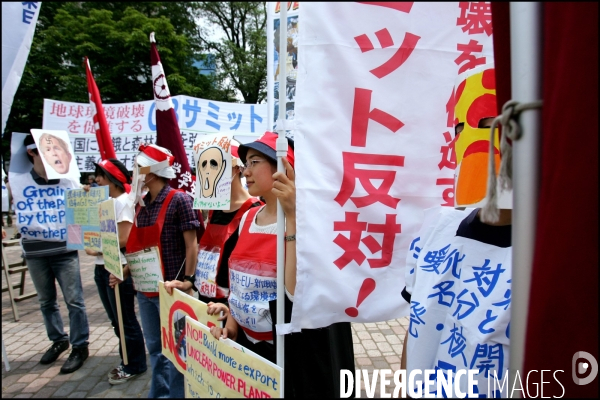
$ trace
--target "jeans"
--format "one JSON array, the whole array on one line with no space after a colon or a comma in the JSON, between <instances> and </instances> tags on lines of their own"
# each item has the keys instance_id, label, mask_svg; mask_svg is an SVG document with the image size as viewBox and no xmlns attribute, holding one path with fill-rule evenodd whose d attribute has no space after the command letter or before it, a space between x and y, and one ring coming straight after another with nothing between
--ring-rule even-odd
<instances>
[{"instance_id":1,"label":"jeans","mask_svg":"<svg viewBox=\"0 0 600 400\"><path fill-rule=\"evenodd\" d=\"M183 374L179 372L173 363L162 354L160 312L159 297L146 297L143 293L138 292L137 296L145 341L147 349L150 355L150 359L152 372L151 384L148 398L185 398Z\"/></svg>"},{"instance_id":2,"label":"jeans","mask_svg":"<svg viewBox=\"0 0 600 400\"><path fill-rule=\"evenodd\" d=\"M125 373L134 374L139 374L147 371L146 357L143 333L135 314L134 304L136 295L131 277L119 284L120 301L128 360L128 365L124 366ZM115 334L120 340L120 331L118 322L117 303L114 289L109 286L109 281L110 273L105 269L103 265L96 265L94 279L98 289L99 296L106 311L109 319L114 329ZM121 342L119 342L119 354L123 360Z\"/></svg>"},{"instance_id":3,"label":"jeans","mask_svg":"<svg viewBox=\"0 0 600 400\"><path fill-rule=\"evenodd\" d=\"M27 263L34 286L37 292L42 314L49 339L54 342L68 340L69 336L65 333L57 299L57 294L55 280L59 283L68 310L70 326L70 341L73 348L83 348L88 347L89 327L83 295L78 252L73 251L68 253L40 258L26 258Z\"/></svg>"}]
</instances>

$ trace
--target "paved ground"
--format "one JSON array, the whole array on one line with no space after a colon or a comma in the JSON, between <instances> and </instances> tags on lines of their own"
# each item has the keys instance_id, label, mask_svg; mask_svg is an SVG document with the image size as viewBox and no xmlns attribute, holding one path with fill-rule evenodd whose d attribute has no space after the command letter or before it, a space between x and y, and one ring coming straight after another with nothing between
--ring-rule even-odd
<instances>
[{"instance_id":1,"label":"paved ground","mask_svg":"<svg viewBox=\"0 0 600 400\"><path fill-rule=\"evenodd\" d=\"M151 371L124 384L112 386L108 383L107 373L119 363L118 342L100 301L93 278L94 258L80 251L80 260L85 301L90 327L90 355L81 369L72 374L60 374L60 368L66 360L70 351L64 352L57 361L50 365L39 365L40 358L50 345L47 337L36 297L17 303L21 320L15 323L7 291L2 294L2 336L10 365L10 371L6 372L4 362L2 368L2 398L42 398L59 397L82 398L87 397L132 398L147 397ZM352 326L356 368L371 370L377 368L399 369L402 344L408 322L407 317L401 319L375 323L357 323ZM14 246L6 248L12 262L20 259L20 247ZM68 333L68 318L62 295L58 289L61 312ZM34 286L27 275L26 292ZM16 274L11 277L15 283L20 275ZM7 231L11 237L14 229L8 227ZM366 397L363 384L362 398ZM375 397L380 394L377 387ZM3 287L6 285L3 273Z\"/></svg>"}]
</instances>

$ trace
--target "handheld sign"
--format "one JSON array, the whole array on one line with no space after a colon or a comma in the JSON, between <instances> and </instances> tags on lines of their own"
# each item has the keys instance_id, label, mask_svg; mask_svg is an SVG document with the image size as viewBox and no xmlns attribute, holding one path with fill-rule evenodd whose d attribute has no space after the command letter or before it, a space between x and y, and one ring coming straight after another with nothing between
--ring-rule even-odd
<instances>
[{"instance_id":1,"label":"handheld sign","mask_svg":"<svg viewBox=\"0 0 600 400\"><path fill-rule=\"evenodd\" d=\"M67 131L53 130L30 129L37 147L38 152L45 168L46 174L49 179L62 179L66 178L70 179L79 180L80 174L78 166L75 157L73 156L74 152Z\"/></svg>"},{"instance_id":2,"label":"handheld sign","mask_svg":"<svg viewBox=\"0 0 600 400\"><path fill-rule=\"evenodd\" d=\"M211 135L198 136L194 144L194 159L196 170L196 188L193 208L206 210L211 209L226 210L230 208L231 190L231 183L232 179L231 174L232 163L231 152L231 145L232 135L222 134L215 134Z\"/></svg>"},{"instance_id":3,"label":"handheld sign","mask_svg":"<svg viewBox=\"0 0 600 400\"><path fill-rule=\"evenodd\" d=\"M79 187L79 182L69 179L61 179L56 183L41 185L36 182L34 178L33 164L29 160L27 156L27 150L23 144L27 134L13 133L11 144L11 151L12 155L9 172L9 177L16 216L17 229L23 238L47 241L67 241L67 235L65 200L65 192Z\"/></svg>"},{"instance_id":4,"label":"handheld sign","mask_svg":"<svg viewBox=\"0 0 600 400\"><path fill-rule=\"evenodd\" d=\"M67 249L79 250L90 249L96 251L101 251L100 226L99 214L98 211L99 203L108 199L108 186L91 187L89 192L82 189L65 191L66 218L67 230Z\"/></svg>"},{"instance_id":5,"label":"handheld sign","mask_svg":"<svg viewBox=\"0 0 600 400\"><path fill-rule=\"evenodd\" d=\"M173 290L173 295L169 295L164 286L164 282L160 281L159 286L160 311L162 352L177 368L181 373L185 373L186 369L186 331L185 318L186 316L210 326L217 326L221 327L222 323L218 319L218 315L207 315L207 304L176 289Z\"/></svg>"},{"instance_id":6,"label":"handheld sign","mask_svg":"<svg viewBox=\"0 0 600 400\"><path fill-rule=\"evenodd\" d=\"M163 281L163 275L161 267L161 260L159 248L153 245L153 247L133 253L125 255L133 281L135 289L141 292L153 292L155 293L159 291L159 281Z\"/></svg>"},{"instance_id":7,"label":"handheld sign","mask_svg":"<svg viewBox=\"0 0 600 400\"><path fill-rule=\"evenodd\" d=\"M208 327L190 318L186 318L186 326L187 364L185 389L187 398L281 398L283 393L282 387L283 369L253 352L232 341L214 338Z\"/></svg>"},{"instance_id":8,"label":"handheld sign","mask_svg":"<svg viewBox=\"0 0 600 400\"><path fill-rule=\"evenodd\" d=\"M115 211L115 200L111 198L100 203L99 208L99 212L100 228L102 251L104 259L104 265L105 269L119 279L123 281L123 271L119 243Z\"/></svg>"}]
</instances>

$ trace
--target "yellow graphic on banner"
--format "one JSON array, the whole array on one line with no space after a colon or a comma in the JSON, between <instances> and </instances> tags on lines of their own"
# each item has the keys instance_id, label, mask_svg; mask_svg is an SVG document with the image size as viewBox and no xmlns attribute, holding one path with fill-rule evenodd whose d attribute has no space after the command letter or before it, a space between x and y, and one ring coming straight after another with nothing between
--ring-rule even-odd
<instances>
[{"instance_id":1,"label":"yellow graphic on banner","mask_svg":"<svg viewBox=\"0 0 600 400\"><path fill-rule=\"evenodd\" d=\"M208 327L189 318L186 318L187 348L187 365L185 390L187 398L281 398L283 394L281 384L283 369L250 351L228 340L219 340L214 338Z\"/></svg>"},{"instance_id":2,"label":"yellow graphic on banner","mask_svg":"<svg viewBox=\"0 0 600 400\"><path fill-rule=\"evenodd\" d=\"M173 295L169 295L164 286L164 282L160 281L159 286L161 332L162 354L166 356L177 368L181 373L185 373L186 369L186 332L185 317L188 316L193 319L199 321L208 326L220 326L223 324L218 319L219 315L207 315L207 304L176 289L173 291Z\"/></svg>"}]
</instances>

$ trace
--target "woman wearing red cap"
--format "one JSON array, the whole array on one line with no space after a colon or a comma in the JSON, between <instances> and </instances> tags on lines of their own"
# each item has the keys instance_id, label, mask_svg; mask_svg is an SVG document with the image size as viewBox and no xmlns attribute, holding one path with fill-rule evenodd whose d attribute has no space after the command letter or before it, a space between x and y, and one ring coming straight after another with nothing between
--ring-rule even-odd
<instances>
[{"instance_id":1,"label":"woman wearing red cap","mask_svg":"<svg viewBox=\"0 0 600 400\"><path fill-rule=\"evenodd\" d=\"M118 285L128 361L126 366L122 362L108 374L109 383L114 384L124 383L147 371L146 355L142 330L136 317L134 300L137 295L130 276ZM129 173L123 163L116 159L108 159L96 164L96 182L101 186L109 186L109 196L115 200L115 212L120 246L123 252L132 226L134 214L133 206L127 201L131 180ZM96 256L95 280L100 298L115 332L116 336L120 338L120 333L117 315L117 306L114 285L115 278L104 267L104 261L102 253L86 249L87 254ZM123 276L128 276L128 267L124 266ZM126 264L125 256L121 255L122 263ZM122 358L121 342L119 342L119 352Z\"/></svg>"},{"instance_id":2,"label":"woman wearing red cap","mask_svg":"<svg viewBox=\"0 0 600 400\"><path fill-rule=\"evenodd\" d=\"M231 147L232 173L230 206L228 210L209 210L209 220L204 233L199 244L199 258L203 255L205 259L212 258L214 261L208 265L208 269L202 271L196 270L196 283L199 293L199 300L209 304L213 302L227 305L227 300L229 293L229 258L238 241L238 230L242 216L250 208L262 205L259 199L251 196L243 186L241 179L243 171L243 166L238 153L239 143L232 141ZM218 257L210 257L211 253L217 253Z\"/></svg>"},{"instance_id":3,"label":"woman wearing red cap","mask_svg":"<svg viewBox=\"0 0 600 400\"><path fill-rule=\"evenodd\" d=\"M296 213L294 158L293 140L288 139L288 154L282 160L286 173L276 172L276 134L267 132L257 141L240 146L238 151L240 158L245 165L244 173L250 195L262 197L266 205L247 210L240 223L238 242L230 257L229 265L230 275L230 292L229 297L230 315L223 330L214 326L211 330L215 337L228 337L273 362L276 358L275 333L277 260L277 200L281 203L286 218L284 283L286 296L285 303L285 322L290 322L292 304L296 283L296 247L295 243ZM339 386L339 369L353 369L354 365L350 327L347 323L339 336L338 330L329 328L306 330L285 336L285 397L334 397Z\"/></svg>"}]
</instances>

